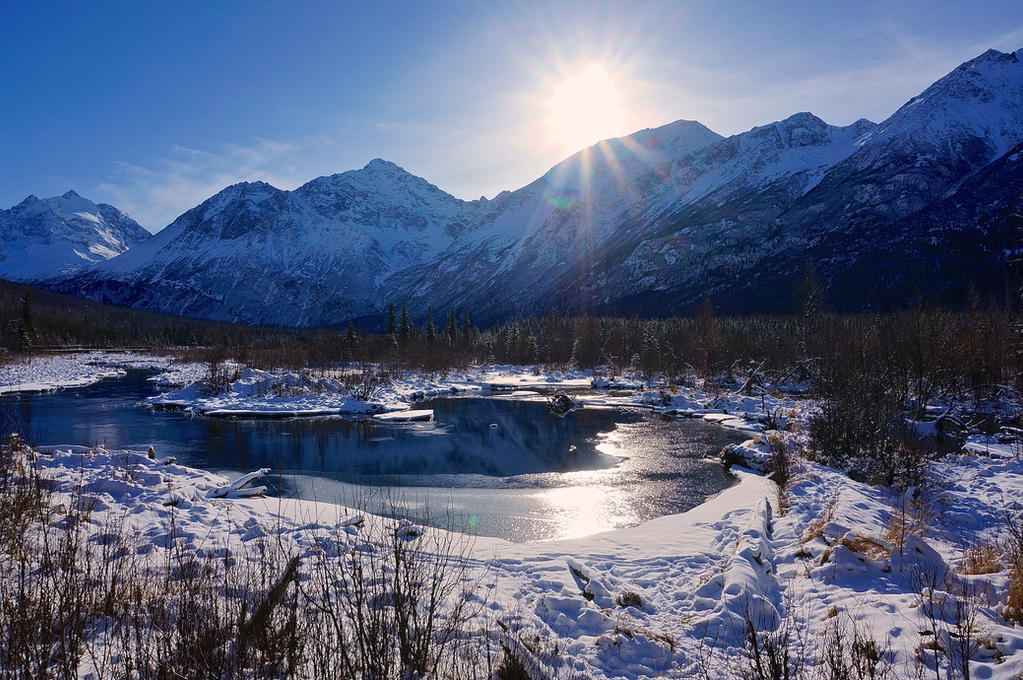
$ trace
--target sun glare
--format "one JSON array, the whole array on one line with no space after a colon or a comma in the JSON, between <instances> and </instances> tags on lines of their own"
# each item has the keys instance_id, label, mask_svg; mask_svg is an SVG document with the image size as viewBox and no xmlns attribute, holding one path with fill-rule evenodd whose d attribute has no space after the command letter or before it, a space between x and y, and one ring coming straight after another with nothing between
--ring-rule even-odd
<instances>
[{"instance_id":1,"label":"sun glare","mask_svg":"<svg viewBox=\"0 0 1023 680\"><path fill-rule=\"evenodd\" d=\"M576 151L606 138L622 134L621 127L625 117L623 103L618 86L603 64L595 62L589 64L579 72L556 84L548 103L549 108L548 123L552 139L567 151Z\"/></svg>"}]
</instances>

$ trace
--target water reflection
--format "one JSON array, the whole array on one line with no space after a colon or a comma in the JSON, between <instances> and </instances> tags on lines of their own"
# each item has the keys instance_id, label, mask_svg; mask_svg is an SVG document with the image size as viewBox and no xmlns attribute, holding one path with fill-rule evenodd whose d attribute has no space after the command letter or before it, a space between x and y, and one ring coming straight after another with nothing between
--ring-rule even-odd
<instances>
[{"instance_id":1,"label":"water reflection","mask_svg":"<svg viewBox=\"0 0 1023 680\"><path fill-rule=\"evenodd\" d=\"M128 376L77 390L5 398L30 425L34 440L39 444L90 443L141 449L153 445L160 455L175 455L180 462L232 474L267 466L274 470L270 485L285 496L379 507L398 491L416 515L438 524L521 541L584 535L691 508L732 483L719 465L702 457L743 436L699 421L668 421L639 410L581 409L563 418L550 415L542 401L469 398L435 400L421 405L435 410L435 423L394 424L339 418L275 420L230 420L187 416L183 412L150 411L137 403L155 392L142 371L130 371Z\"/></svg>"}]
</instances>

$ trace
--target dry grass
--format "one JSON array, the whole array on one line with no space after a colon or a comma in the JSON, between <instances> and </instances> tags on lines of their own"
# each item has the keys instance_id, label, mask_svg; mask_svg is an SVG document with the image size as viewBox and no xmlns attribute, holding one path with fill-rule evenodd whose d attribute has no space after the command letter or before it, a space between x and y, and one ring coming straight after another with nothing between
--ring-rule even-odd
<instances>
[{"instance_id":1,"label":"dry grass","mask_svg":"<svg viewBox=\"0 0 1023 680\"><path fill-rule=\"evenodd\" d=\"M881 562L889 556L889 550L879 543L871 539L857 535L852 538L844 537L840 539L839 544L843 545L851 550L864 556L872 562Z\"/></svg>"},{"instance_id":2,"label":"dry grass","mask_svg":"<svg viewBox=\"0 0 1023 680\"><path fill-rule=\"evenodd\" d=\"M1008 587L1008 591L1004 613L1004 618L1009 622L1015 624L1023 624L1023 568L1018 561L1014 560L1011 568Z\"/></svg>"},{"instance_id":3,"label":"dry grass","mask_svg":"<svg viewBox=\"0 0 1023 680\"><path fill-rule=\"evenodd\" d=\"M619 621L612 631L615 634L622 634L629 638L634 638L637 633L649 639L664 643L674 652L678 643L672 635L655 631L645 627L636 627L629 625L629 623ZM595 642L600 645L600 638Z\"/></svg>"},{"instance_id":4,"label":"dry grass","mask_svg":"<svg viewBox=\"0 0 1023 680\"><path fill-rule=\"evenodd\" d=\"M644 603L642 597L639 593L630 590L620 594L616 599L617 604L623 607L634 607L639 609L643 609Z\"/></svg>"},{"instance_id":5,"label":"dry grass","mask_svg":"<svg viewBox=\"0 0 1023 680\"><path fill-rule=\"evenodd\" d=\"M967 551L962 565L959 570L960 575L978 575L998 573L1002 567L1003 546L993 543L981 543L970 547Z\"/></svg>"},{"instance_id":6,"label":"dry grass","mask_svg":"<svg viewBox=\"0 0 1023 680\"><path fill-rule=\"evenodd\" d=\"M904 548L906 536L910 534L915 534L921 537L925 535L933 519L933 512L921 499L913 499L902 507L894 510L890 513L885 531L883 535L883 539L897 546L900 551Z\"/></svg>"},{"instance_id":7,"label":"dry grass","mask_svg":"<svg viewBox=\"0 0 1023 680\"><path fill-rule=\"evenodd\" d=\"M822 538L824 529L832 520L834 513L834 505L830 504L825 510L823 515L812 520L808 526L806 531L801 540L802 545L808 543L818 538Z\"/></svg>"},{"instance_id":8,"label":"dry grass","mask_svg":"<svg viewBox=\"0 0 1023 680\"><path fill-rule=\"evenodd\" d=\"M356 545L346 528L335 528L322 545L300 559L273 533L245 545L211 542L194 548L182 542L161 550L128 528L120 516L98 525L87 496L72 492L67 499L42 481L33 452L11 437L0 448L0 643L0 678L47 678L51 680L77 680L87 664L93 679L214 678L221 680L278 680L313 677L353 680L380 669L379 677L427 677L451 680L489 679L498 652L493 629L476 628L481 613L488 601L479 595L485 572L469 573L470 563L445 534L429 532L410 542L386 528L360 530ZM174 520L168 519L168 535L175 531Z\"/></svg>"}]
</instances>

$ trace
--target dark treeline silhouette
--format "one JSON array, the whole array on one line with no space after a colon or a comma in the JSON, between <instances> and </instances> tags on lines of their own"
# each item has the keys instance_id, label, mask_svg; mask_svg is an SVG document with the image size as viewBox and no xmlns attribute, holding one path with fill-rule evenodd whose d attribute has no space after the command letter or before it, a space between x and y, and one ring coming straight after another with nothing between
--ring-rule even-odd
<instances>
[{"instance_id":1,"label":"dark treeline silhouette","mask_svg":"<svg viewBox=\"0 0 1023 680\"><path fill-rule=\"evenodd\" d=\"M260 328L213 322L136 310L126 307L97 303L16 283L0 280L0 345L12 352L29 351L33 349L80 347L95 348L210 346L245 346L264 343L308 341L310 331L288 329Z\"/></svg>"},{"instance_id":2,"label":"dark treeline silhouette","mask_svg":"<svg viewBox=\"0 0 1023 680\"><path fill-rule=\"evenodd\" d=\"M827 396L851 393L863 386L866 376L879 376L877 390L892 394L897 402L923 405L939 396L944 401L997 399L1000 391L1019 390L1023 363L1023 324L1019 309L977 304L964 311L916 309L890 313L841 315L820 311L817 290L811 283L803 293L800 312L786 316L718 316L706 299L694 316L659 319L542 316L513 321L487 329L476 328L468 311L451 309L440 315L428 309L422 324L411 321L422 313L394 303L385 311L384 333L366 333L350 323L344 328L314 330L263 328L195 320L91 302L0 281L0 329L9 352L72 346L107 348L135 347L188 348L187 358L203 361L231 359L266 368L342 368L369 363L386 365L396 372L407 370L446 371L480 363L541 365L562 368L598 369L605 375L631 374L667 383L693 376L720 381L740 381L748 392L755 386L801 386Z\"/></svg>"}]
</instances>

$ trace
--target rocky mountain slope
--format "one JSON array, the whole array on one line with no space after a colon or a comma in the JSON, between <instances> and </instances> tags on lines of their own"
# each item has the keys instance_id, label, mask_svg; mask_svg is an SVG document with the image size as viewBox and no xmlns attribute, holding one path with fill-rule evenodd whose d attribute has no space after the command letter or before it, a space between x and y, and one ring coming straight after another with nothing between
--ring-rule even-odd
<instances>
[{"instance_id":1,"label":"rocky mountain slope","mask_svg":"<svg viewBox=\"0 0 1023 680\"><path fill-rule=\"evenodd\" d=\"M101 267L94 267L54 287L92 299L128 305L153 311L227 321L286 326L331 326L378 310L385 277L397 271L427 261L453 242L462 229L466 204L386 161L374 160L361 170L318 178L293 191L283 191L262 182L234 184L179 217L150 241Z\"/></svg>"},{"instance_id":2,"label":"rocky mountain slope","mask_svg":"<svg viewBox=\"0 0 1023 680\"><path fill-rule=\"evenodd\" d=\"M8 210L0 210L0 278L21 281L33 281L69 273L89 263L104 261L148 240L152 235L114 206L94 203L71 190L62 196L44 199L32 195Z\"/></svg>"},{"instance_id":3,"label":"rocky mountain slope","mask_svg":"<svg viewBox=\"0 0 1023 680\"><path fill-rule=\"evenodd\" d=\"M429 310L468 309L478 324L551 311L659 315L689 311L707 296L723 311L788 311L796 302L800 281L813 271L833 308L845 310L899 306L921 302L962 304L972 287L982 295L1005 293L1023 238L1012 209L1019 207L1023 180L1018 161L1023 137L1023 67L1017 54L991 50L957 68L877 125L864 119L840 128L805 112L725 139L696 122L682 121L598 144L570 157L524 188L467 203L380 159L359 170L316 179L289 193L261 183L233 185L183 215L152 240L119 257L48 283L62 291L156 311L249 323L302 326L340 325L352 318L367 326L379 325L388 302L405 300L419 319Z\"/></svg>"}]
</instances>

